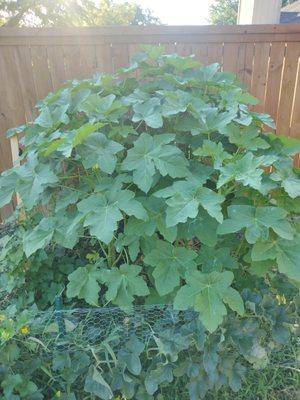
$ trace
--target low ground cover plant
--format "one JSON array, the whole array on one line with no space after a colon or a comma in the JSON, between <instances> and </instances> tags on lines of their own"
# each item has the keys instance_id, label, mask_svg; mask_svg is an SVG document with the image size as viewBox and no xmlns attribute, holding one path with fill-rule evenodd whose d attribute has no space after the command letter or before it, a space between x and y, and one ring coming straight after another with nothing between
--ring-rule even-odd
<instances>
[{"instance_id":1,"label":"low ground cover plant","mask_svg":"<svg viewBox=\"0 0 300 400\"><path fill-rule=\"evenodd\" d=\"M1 238L0 276L2 299L0 322L1 351L0 356L0 384L3 399L132 399L200 399L224 387L239 392L248 369L264 368L269 362L270 355L282 346L290 346L296 329L297 299L300 276L299 176L293 165L293 155L300 150L299 141L273 134L274 123L269 116L250 110L257 102L231 73L220 71L219 65L201 66L194 58L163 54L163 48L144 46L144 52L136 56L131 66L114 75L103 74L87 80L69 82L56 93L50 94L38 105L39 115L33 123L9 131L9 137L22 133L22 149L21 164L3 173L0 179L0 206L7 204L17 193L21 200L14 217L19 223ZM62 309L100 310L114 305L123 316L115 322L108 338L100 340L105 320L92 328L98 330L99 342L86 346L79 345L79 319L72 340L78 344L70 350L50 344L62 335L60 326L48 331L47 342L31 330L32 320L37 324L42 312L51 313L59 297ZM145 318L139 318L139 329L147 324L150 334L144 339L135 332L132 315L153 307L151 323ZM65 346L75 326L66 316L63 338ZM173 322L167 326L159 319L171 308ZM91 326L87 322L80 331L87 333Z\"/></svg>"}]
</instances>

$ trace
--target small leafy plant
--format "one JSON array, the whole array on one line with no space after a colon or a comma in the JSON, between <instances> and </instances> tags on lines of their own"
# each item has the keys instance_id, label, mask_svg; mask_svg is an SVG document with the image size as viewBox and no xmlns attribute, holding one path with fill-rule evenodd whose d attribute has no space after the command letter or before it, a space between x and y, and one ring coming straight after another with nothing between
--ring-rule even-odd
<instances>
[{"instance_id":1,"label":"small leafy plant","mask_svg":"<svg viewBox=\"0 0 300 400\"><path fill-rule=\"evenodd\" d=\"M163 49L145 46L144 52L136 56L132 65L115 75L100 75L88 80L70 82L39 104L39 115L34 123L10 130L8 136L22 134L21 165L3 173L0 179L0 206L8 204L16 193L22 199L14 216L19 219L17 229L2 238L1 280L11 304L4 310L0 326L3 344L0 362L4 365L2 387L4 399L62 398L67 399L111 399L115 396L138 399L167 399L164 389L168 383L185 387L191 400L206 396L206 392L228 384L233 391L239 390L247 366L261 367L267 364L270 351L288 343L297 312L294 300L300 280L300 227L297 217L300 207L300 180L293 166L293 155L300 150L299 141L273 134L274 123L268 115L254 112L248 107L257 103L233 74L220 71L219 65L201 66L194 58L163 54ZM115 358L115 364L106 369L88 355L64 361L55 353L53 363L26 370L18 367L34 349L18 342L19 335L27 334L23 313L51 309L58 294L62 297L65 308L118 306L130 314L134 305L171 304L179 316L194 310L197 314L197 324L185 324L177 332L162 332L151 357L146 345L133 336ZM51 377L53 392L44 396L45 376ZM79 390L73 386L83 375L85 380Z\"/></svg>"}]
</instances>

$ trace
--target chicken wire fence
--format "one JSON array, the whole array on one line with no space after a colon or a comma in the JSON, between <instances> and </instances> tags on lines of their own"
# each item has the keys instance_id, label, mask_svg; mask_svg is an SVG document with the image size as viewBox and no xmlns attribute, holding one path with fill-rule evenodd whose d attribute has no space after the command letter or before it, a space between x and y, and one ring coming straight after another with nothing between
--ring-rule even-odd
<instances>
[{"instance_id":1,"label":"chicken wire fence","mask_svg":"<svg viewBox=\"0 0 300 400\"><path fill-rule=\"evenodd\" d=\"M137 350L137 355L141 356L141 367L146 373L143 357L147 358L146 362L147 366L151 357L151 351L155 351L162 346L166 363L168 358L174 361L177 356L187 354L189 345L188 335L197 333L198 328L200 336L203 332L203 326L199 322L197 313L190 311L181 312L175 310L169 305L149 305L133 306L129 308L110 307L66 310L61 309L59 304L58 309L37 314L28 324L31 336L38 340L43 349L43 358L51 360L54 354L60 354L64 357L69 357L73 361L88 354L96 359L104 372L109 374L110 367L118 365L126 355L128 350L133 352ZM153 398L168 400L189 400L190 396L185 379L175 386L172 378L160 385L159 391L155 393ZM80 388L84 383L78 378L75 386ZM142 345L141 353L136 349Z\"/></svg>"},{"instance_id":2,"label":"chicken wire fence","mask_svg":"<svg viewBox=\"0 0 300 400\"><path fill-rule=\"evenodd\" d=\"M125 308L113 307L78 309L72 309L62 310L59 305L54 311L41 312L28 322L31 334L32 335L43 340L43 342L49 350L58 346L69 351L74 351L80 349L85 349L89 346L100 346L104 343L108 344L113 350L117 351L123 347L133 336L137 338L142 342L151 346L151 341L155 342L164 332L176 334L184 325L189 325L192 330L196 330L198 323L197 313L190 310L185 312L180 312L175 310L169 305L142 305Z\"/></svg>"},{"instance_id":3,"label":"chicken wire fence","mask_svg":"<svg viewBox=\"0 0 300 400\"><path fill-rule=\"evenodd\" d=\"M143 344L144 348L142 352L147 359L147 365L151 356L151 350L162 347L166 362L176 363L179 353L181 359L185 357L189 358L189 338L191 334L196 341L201 342L204 332L203 326L199 321L198 314L192 310L182 311L174 310L171 305L136 305L129 308L110 307L63 310L60 303L56 301L56 307L53 311L40 312L29 323L30 334L40 341L44 349L44 357L52 357L54 353L59 353L64 356L69 355L75 359L86 354L96 355L96 359L101 362L104 372L109 373L109 364L113 365L114 361L121 360L123 352ZM167 400L191 400L186 378L182 378L175 387L173 379L164 382L152 398ZM276 356L270 362L279 362L285 365L295 365L292 352L287 352L285 360L275 360ZM83 385L79 378L78 386ZM157 397L158 393L162 397Z\"/></svg>"}]
</instances>

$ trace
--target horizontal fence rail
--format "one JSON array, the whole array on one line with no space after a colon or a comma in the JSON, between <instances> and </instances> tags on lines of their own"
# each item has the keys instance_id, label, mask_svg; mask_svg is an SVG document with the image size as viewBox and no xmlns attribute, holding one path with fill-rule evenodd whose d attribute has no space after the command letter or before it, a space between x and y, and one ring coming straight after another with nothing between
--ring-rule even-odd
<instances>
[{"instance_id":1,"label":"horizontal fence rail","mask_svg":"<svg viewBox=\"0 0 300 400\"><path fill-rule=\"evenodd\" d=\"M260 102L255 108L256 111L269 113L275 119L277 126L277 133L300 138L300 74L299 70L300 50L300 24L293 25L259 25L218 27L214 26L166 26L132 27L66 28L0 28L0 172L7 169L13 164L15 153L12 148L17 146L8 141L5 136L7 129L33 120L36 115L35 104L49 93L58 89L66 80L86 78L97 72L113 72L120 68L128 65L132 56L140 50L140 44L161 44L165 46L166 52L184 55L194 54L203 64L220 63L223 69L236 73L252 94L259 98ZM11 211L8 206L2 213L2 218Z\"/></svg>"}]
</instances>

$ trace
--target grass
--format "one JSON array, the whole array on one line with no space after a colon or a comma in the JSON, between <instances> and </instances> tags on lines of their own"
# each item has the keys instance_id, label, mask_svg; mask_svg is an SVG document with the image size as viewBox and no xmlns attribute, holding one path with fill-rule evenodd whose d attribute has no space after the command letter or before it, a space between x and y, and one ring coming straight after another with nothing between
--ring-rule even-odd
<instances>
[{"instance_id":1,"label":"grass","mask_svg":"<svg viewBox=\"0 0 300 400\"><path fill-rule=\"evenodd\" d=\"M242 388L239 392L235 393L229 389L222 388L218 391L207 394L203 400L300 400L300 370L299 359L300 353L296 346L286 348L273 355L269 365L265 368L261 370L249 369L244 382ZM188 400L189 396L186 394L179 397L171 400Z\"/></svg>"},{"instance_id":2,"label":"grass","mask_svg":"<svg viewBox=\"0 0 300 400\"><path fill-rule=\"evenodd\" d=\"M270 363L267 368L260 370L251 370L247 375L241 391L234 393L229 390L222 390L216 393L212 393L205 398L205 400L300 400L300 371L299 366L296 360L299 359L299 353L297 357L297 349L296 346L293 348L288 348L274 355Z\"/></svg>"}]
</instances>

